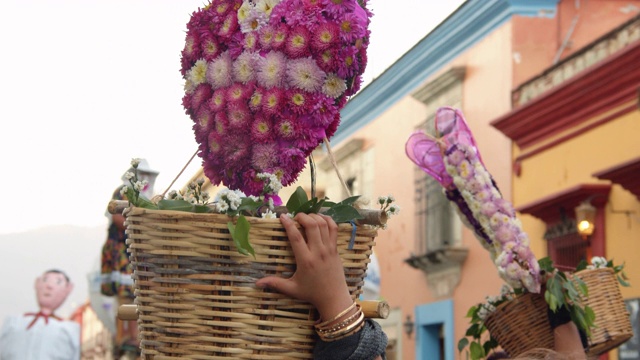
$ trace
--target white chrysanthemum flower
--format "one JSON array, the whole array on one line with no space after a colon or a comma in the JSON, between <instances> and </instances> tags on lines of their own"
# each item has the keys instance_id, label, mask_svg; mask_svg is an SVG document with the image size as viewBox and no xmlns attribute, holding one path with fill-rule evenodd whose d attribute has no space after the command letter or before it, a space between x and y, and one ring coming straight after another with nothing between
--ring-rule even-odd
<instances>
[{"instance_id":1,"label":"white chrysanthemum flower","mask_svg":"<svg viewBox=\"0 0 640 360\"><path fill-rule=\"evenodd\" d=\"M206 81L212 85L213 89L217 89L231 85L232 81L233 62L229 53L226 51L223 53L206 67Z\"/></svg>"},{"instance_id":2,"label":"white chrysanthemum flower","mask_svg":"<svg viewBox=\"0 0 640 360\"><path fill-rule=\"evenodd\" d=\"M240 23L246 20L249 16L249 14L252 8L253 8L252 3L250 0L244 0L243 3L237 12L237 18L239 23Z\"/></svg>"},{"instance_id":3,"label":"white chrysanthemum flower","mask_svg":"<svg viewBox=\"0 0 640 360\"><path fill-rule=\"evenodd\" d=\"M269 198L268 202L268 206L269 210L273 211L275 207L273 198Z\"/></svg>"},{"instance_id":4,"label":"white chrysanthemum flower","mask_svg":"<svg viewBox=\"0 0 640 360\"><path fill-rule=\"evenodd\" d=\"M378 204L382 205L386 204L387 198L388 197L381 196L379 197L378 198Z\"/></svg>"},{"instance_id":5,"label":"white chrysanthemum flower","mask_svg":"<svg viewBox=\"0 0 640 360\"><path fill-rule=\"evenodd\" d=\"M215 208L217 212L222 213L227 213L225 212L229 209L229 205L224 201L220 201L216 203L215 204Z\"/></svg>"},{"instance_id":6,"label":"white chrysanthemum flower","mask_svg":"<svg viewBox=\"0 0 640 360\"><path fill-rule=\"evenodd\" d=\"M251 52L244 52L239 55L233 64L233 72L234 78L238 81L246 84L247 83L254 80L255 76L255 66L257 59L256 54Z\"/></svg>"},{"instance_id":7,"label":"white chrysanthemum flower","mask_svg":"<svg viewBox=\"0 0 640 360\"><path fill-rule=\"evenodd\" d=\"M277 217L275 213L270 210L265 211L267 212L261 214L262 219L263 218L270 219L276 219Z\"/></svg>"},{"instance_id":8,"label":"white chrysanthemum flower","mask_svg":"<svg viewBox=\"0 0 640 360\"><path fill-rule=\"evenodd\" d=\"M131 161L131 166L135 168L137 168L141 161L141 159L139 158L133 158Z\"/></svg>"},{"instance_id":9,"label":"white chrysanthemum flower","mask_svg":"<svg viewBox=\"0 0 640 360\"><path fill-rule=\"evenodd\" d=\"M608 261L604 257L594 256L591 261L592 265L596 268L603 268L607 266Z\"/></svg>"},{"instance_id":10,"label":"white chrysanthemum flower","mask_svg":"<svg viewBox=\"0 0 640 360\"><path fill-rule=\"evenodd\" d=\"M132 172L126 172L124 176L125 178L125 179L129 180L133 178L136 175Z\"/></svg>"},{"instance_id":11,"label":"white chrysanthemum flower","mask_svg":"<svg viewBox=\"0 0 640 360\"><path fill-rule=\"evenodd\" d=\"M127 187L126 185L122 187L120 191L121 196L125 196L128 190L128 185Z\"/></svg>"},{"instance_id":12,"label":"white chrysanthemum flower","mask_svg":"<svg viewBox=\"0 0 640 360\"><path fill-rule=\"evenodd\" d=\"M195 90L196 86L191 80L187 78L185 81L184 87L183 88L185 92L189 94L194 92L193 91ZM188 77L188 74L187 75Z\"/></svg>"},{"instance_id":13,"label":"white chrysanthemum flower","mask_svg":"<svg viewBox=\"0 0 640 360\"><path fill-rule=\"evenodd\" d=\"M199 85L206 82L207 67L208 65L205 59L201 59L196 61L192 68L188 71L187 75L187 79L195 86Z\"/></svg>"},{"instance_id":14,"label":"white chrysanthemum flower","mask_svg":"<svg viewBox=\"0 0 640 360\"><path fill-rule=\"evenodd\" d=\"M269 17L273 9L280 1L281 0L257 0L255 4L255 8L259 11L263 13L268 17Z\"/></svg>"},{"instance_id":15,"label":"white chrysanthemum flower","mask_svg":"<svg viewBox=\"0 0 640 360\"><path fill-rule=\"evenodd\" d=\"M334 74L328 74L325 79L324 83L322 86L322 92L326 95L332 98L337 98L345 92L347 88L346 81Z\"/></svg>"}]
</instances>

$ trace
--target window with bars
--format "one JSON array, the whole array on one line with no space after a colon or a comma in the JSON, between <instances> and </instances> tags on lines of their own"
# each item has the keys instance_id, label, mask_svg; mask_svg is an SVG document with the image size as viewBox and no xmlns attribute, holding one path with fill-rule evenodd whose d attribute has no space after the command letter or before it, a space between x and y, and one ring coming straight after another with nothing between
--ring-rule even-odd
<instances>
[{"instance_id":1,"label":"window with bars","mask_svg":"<svg viewBox=\"0 0 640 360\"><path fill-rule=\"evenodd\" d=\"M416 166L415 176L416 240L415 249L416 255L428 254L460 244L462 224L453 207L446 197L440 184ZM424 122L420 124L417 128L431 135L435 135L435 115L438 108L442 106L449 106L458 108L462 107L463 82L465 74L465 67L453 67L411 95L416 99L426 105L425 112L429 114Z\"/></svg>"}]
</instances>

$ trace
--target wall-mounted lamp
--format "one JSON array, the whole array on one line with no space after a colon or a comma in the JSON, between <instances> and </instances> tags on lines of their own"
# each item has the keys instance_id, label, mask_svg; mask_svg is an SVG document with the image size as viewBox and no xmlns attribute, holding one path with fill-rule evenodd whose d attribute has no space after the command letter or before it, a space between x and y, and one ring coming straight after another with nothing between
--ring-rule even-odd
<instances>
[{"instance_id":1,"label":"wall-mounted lamp","mask_svg":"<svg viewBox=\"0 0 640 360\"><path fill-rule=\"evenodd\" d=\"M593 234L595 221L596 209L590 202L589 200L586 200L581 203L575 208L576 222L577 232L585 239L589 236Z\"/></svg>"},{"instance_id":2,"label":"wall-mounted lamp","mask_svg":"<svg viewBox=\"0 0 640 360\"><path fill-rule=\"evenodd\" d=\"M413 333L415 324L412 320L410 315L407 315L406 318L405 322L403 324L404 330L408 337L410 338L412 333Z\"/></svg>"}]
</instances>

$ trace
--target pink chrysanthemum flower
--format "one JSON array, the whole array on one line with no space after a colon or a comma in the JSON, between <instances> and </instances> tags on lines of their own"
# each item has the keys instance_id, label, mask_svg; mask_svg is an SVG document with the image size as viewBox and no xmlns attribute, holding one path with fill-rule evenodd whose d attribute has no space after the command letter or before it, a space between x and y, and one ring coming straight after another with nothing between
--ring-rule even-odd
<instances>
[{"instance_id":1,"label":"pink chrysanthemum flower","mask_svg":"<svg viewBox=\"0 0 640 360\"><path fill-rule=\"evenodd\" d=\"M337 98L345 92L347 88L345 80L339 77L335 74L328 74L322 87L322 92L326 95L332 98Z\"/></svg>"},{"instance_id":2,"label":"pink chrysanthemum flower","mask_svg":"<svg viewBox=\"0 0 640 360\"><path fill-rule=\"evenodd\" d=\"M287 107L297 114L302 114L307 112L313 107L313 103L311 94L300 90L292 89L287 92Z\"/></svg>"},{"instance_id":3,"label":"pink chrysanthemum flower","mask_svg":"<svg viewBox=\"0 0 640 360\"><path fill-rule=\"evenodd\" d=\"M256 116L251 128L251 137L254 142L258 143L262 143L269 142L272 136L272 124L268 117L261 116Z\"/></svg>"},{"instance_id":4,"label":"pink chrysanthemum flower","mask_svg":"<svg viewBox=\"0 0 640 360\"><path fill-rule=\"evenodd\" d=\"M251 166L256 169L260 172L266 171L270 169L277 164L279 150L276 144L273 143L269 144L258 144L254 146L251 161Z\"/></svg>"},{"instance_id":5,"label":"pink chrysanthemum flower","mask_svg":"<svg viewBox=\"0 0 640 360\"><path fill-rule=\"evenodd\" d=\"M224 147L222 150L225 155L226 164L225 169L234 169L239 164L246 164L247 159L251 154L251 143L247 133L244 129L228 134L225 138Z\"/></svg>"},{"instance_id":6,"label":"pink chrysanthemum flower","mask_svg":"<svg viewBox=\"0 0 640 360\"><path fill-rule=\"evenodd\" d=\"M262 88L256 87L249 101L249 106L252 111L255 112L262 108L264 96L264 91Z\"/></svg>"},{"instance_id":7,"label":"pink chrysanthemum flower","mask_svg":"<svg viewBox=\"0 0 640 360\"><path fill-rule=\"evenodd\" d=\"M350 42L354 41L359 38L365 36L366 32L367 19L362 17L357 14L353 13L349 13L344 16L341 20L340 25L340 37L344 40Z\"/></svg>"},{"instance_id":8,"label":"pink chrysanthemum flower","mask_svg":"<svg viewBox=\"0 0 640 360\"><path fill-rule=\"evenodd\" d=\"M237 15L235 12L229 12L225 17L220 27L217 35L224 39L228 39L232 37L238 28Z\"/></svg>"},{"instance_id":9,"label":"pink chrysanthemum flower","mask_svg":"<svg viewBox=\"0 0 640 360\"><path fill-rule=\"evenodd\" d=\"M274 128L275 131L278 136L283 139L291 139L295 137L296 133L295 124L295 120L289 117L284 117L278 120Z\"/></svg>"},{"instance_id":10,"label":"pink chrysanthemum flower","mask_svg":"<svg viewBox=\"0 0 640 360\"><path fill-rule=\"evenodd\" d=\"M215 60L209 64L207 69L206 76L208 82L215 89L229 86L232 82L232 69L233 63L231 57L228 52L225 51Z\"/></svg>"},{"instance_id":11,"label":"pink chrysanthemum flower","mask_svg":"<svg viewBox=\"0 0 640 360\"><path fill-rule=\"evenodd\" d=\"M285 45L289 32L287 27L281 24L273 28L274 35L272 41L271 40L271 45L274 50L277 50L281 48Z\"/></svg>"},{"instance_id":12,"label":"pink chrysanthemum flower","mask_svg":"<svg viewBox=\"0 0 640 360\"><path fill-rule=\"evenodd\" d=\"M359 63L357 57L358 52L356 47L343 47L338 53L338 59L336 63L338 67L337 72L336 70L337 75L343 78L350 78L357 73Z\"/></svg>"},{"instance_id":13,"label":"pink chrysanthemum flower","mask_svg":"<svg viewBox=\"0 0 640 360\"><path fill-rule=\"evenodd\" d=\"M219 55L221 51L220 46L217 42L213 36L208 35L203 37L200 45L203 58L208 61L212 61Z\"/></svg>"},{"instance_id":14,"label":"pink chrysanthemum flower","mask_svg":"<svg viewBox=\"0 0 640 360\"><path fill-rule=\"evenodd\" d=\"M226 90L223 88L219 88L214 91L208 104L209 105L209 109L213 112L218 112L222 111L225 107L226 103Z\"/></svg>"},{"instance_id":15,"label":"pink chrysanthemum flower","mask_svg":"<svg viewBox=\"0 0 640 360\"><path fill-rule=\"evenodd\" d=\"M222 148L223 148L221 144L222 144L221 138L216 134L212 132L212 133L209 134L208 139L208 151L209 151L213 154L217 154L221 152Z\"/></svg>"},{"instance_id":16,"label":"pink chrysanthemum flower","mask_svg":"<svg viewBox=\"0 0 640 360\"><path fill-rule=\"evenodd\" d=\"M292 60L288 64L286 72L289 85L309 92L314 92L320 89L324 80L325 74L317 65L314 59L310 57L303 58Z\"/></svg>"},{"instance_id":17,"label":"pink chrysanthemum flower","mask_svg":"<svg viewBox=\"0 0 640 360\"><path fill-rule=\"evenodd\" d=\"M339 35L340 29L338 25L332 22L327 22L319 25L313 33L311 44L312 49L317 50L324 50L332 46L337 42Z\"/></svg>"},{"instance_id":18,"label":"pink chrysanthemum flower","mask_svg":"<svg viewBox=\"0 0 640 360\"><path fill-rule=\"evenodd\" d=\"M309 44L310 38L310 33L305 27L299 26L292 29L287 38L285 47L285 51L288 56L292 58L296 58L306 56L310 54Z\"/></svg>"},{"instance_id":19,"label":"pink chrysanthemum flower","mask_svg":"<svg viewBox=\"0 0 640 360\"><path fill-rule=\"evenodd\" d=\"M228 88L226 92L227 96L227 100L230 102L243 102L247 100L253 91L253 86L249 84L247 85L242 84L238 83L235 83Z\"/></svg>"},{"instance_id":20,"label":"pink chrysanthemum flower","mask_svg":"<svg viewBox=\"0 0 640 360\"><path fill-rule=\"evenodd\" d=\"M256 33L254 32L250 32L252 33L247 33L244 38L243 47L245 51L249 51L251 52L256 50L257 48L258 42L258 38Z\"/></svg>"},{"instance_id":21,"label":"pink chrysanthemum flower","mask_svg":"<svg viewBox=\"0 0 640 360\"><path fill-rule=\"evenodd\" d=\"M324 72L329 73L335 72L336 68L335 64L338 54L337 49L329 48L316 55L317 63L318 65Z\"/></svg>"},{"instance_id":22,"label":"pink chrysanthemum flower","mask_svg":"<svg viewBox=\"0 0 640 360\"><path fill-rule=\"evenodd\" d=\"M285 95L283 90L279 88L271 88L265 92L263 103L263 110L266 114L270 115L274 115L280 112L285 102Z\"/></svg>"},{"instance_id":23,"label":"pink chrysanthemum flower","mask_svg":"<svg viewBox=\"0 0 640 360\"><path fill-rule=\"evenodd\" d=\"M275 36L274 28L270 25L266 25L259 30L258 42L264 50L270 50L272 45L273 40ZM284 38L283 41L284 43Z\"/></svg>"},{"instance_id":24,"label":"pink chrysanthemum flower","mask_svg":"<svg viewBox=\"0 0 640 360\"><path fill-rule=\"evenodd\" d=\"M316 101L311 112L311 118L315 120L315 124L325 127L329 125L339 113L334 105L334 101L330 98L318 96Z\"/></svg>"},{"instance_id":25,"label":"pink chrysanthemum flower","mask_svg":"<svg viewBox=\"0 0 640 360\"><path fill-rule=\"evenodd\" d=\"M274 87L278 87L282 85L286 70L286 58L284 54L280 52L271 51L258 61L258 67L257 78L260 85L267 88Z\"/></svg>"},{"instance_id":26,"label":"pink chrysanthemum flower","mask_svg":"<svg viewBox=\"0 0 640 360\"><path fill-rule=\"evenodd\" d=\"M197 86L194 91L191 98L191 107L194 109L198 109L208 102L211 97L212 93L211 87L207 84L202 84Z\"/></svg>"},{"instance_id":27,"label":"pink chrysanthemum flower","mask_svg":"<svg viewBox=\"0 0 640 360\"><path fill-rule=\"evenodd\" d=\"M227 116L225 112L219 112L215 114L214 119L213 131L215 131L218 135L222 135L226 134L229 123Z\"/></svg>"},{"instance_id":28,"label":"pink chrysanthemum flower","mask_svg":"<svg viewBox=\"0 0 640 360\"><path fill-rule=\"evenodd\" d=\"M202 110L197 113L193 127L196 139L199 142L205 141L208 137L209 132L213 123L213 117L211 113L205 110Z\"/></svg>"},{"instance_id":29,"label":"pink chrysanthemum flower","mask_svg":"<svg viewBox=\"0 0 640 360\"><path fill-rule=\"evenodd\" d=\"M252 118L251 113L246 104L242 102L233 102L228 105L227 115L230 126L236 128L246 128Z\"/></svg>"},{"instance_id":30,"label":"pink chrysanthemum flower","mask_svg":"<svg viewBox=\"0 0 640 360\"><path fill-rule=\"evenodd\" d=\"M235 80L246 84L247 83L255 79L255 69L258 59L258 54L251 52L244 52L233 62L233 76Z\"/></svg>"}]
</instances>

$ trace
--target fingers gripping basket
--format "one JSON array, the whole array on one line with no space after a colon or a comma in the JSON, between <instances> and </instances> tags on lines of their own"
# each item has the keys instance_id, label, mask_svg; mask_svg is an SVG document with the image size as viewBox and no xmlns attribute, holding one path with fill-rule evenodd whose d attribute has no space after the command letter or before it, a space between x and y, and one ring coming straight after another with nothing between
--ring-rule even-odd
<instances>
[{"instance_id":1,"label":"fingers gripping basket","mask_svg":"<svg viewBox=\"0 0 640 360\"><path fill-rule=\"evenodd\" d=\"M160 211L133 207L127 211L127 229L130 258L133 266L140 342L143 359L311 359L314 340L313 324L317 319L316 311L311 305L255 286L255 280L268 275L290 277L295 270L295 259L284 229L278 219L247 218L251 225L249 237L255 252L255 258L238 253L227 230L228 216L217 214L199 214L164 210ZM342 223L339 227L338 244L350 293L355 300L361 292L367 267L377 233L375 228L367 226L357 227L352 239L353 227Z\"/></svg>"},{"instance_id":2,"label":"fingers gripping basket","mask_svg":"<svg viewBox=\"0 0 640 360\"><path fill-rule=\"evenodd\" d=\"M490 333L505 351L514 357L531 350L542 348L547 349L554 349L554 337L546 313L548 308L543 295L527 293L497 307L495 311L488 316L485 324ZM611 268L599 268L580 271L572 275L583 280L588 288L588 296L582 299L584 304L592 308L595 314L595 327L591 329L591 333L587 355L598 355L603 354L619 346L633 336L630 319L623 300L617 279Z\"/></svg>"}]
</instances>

